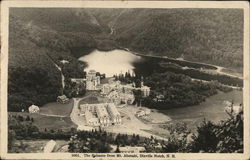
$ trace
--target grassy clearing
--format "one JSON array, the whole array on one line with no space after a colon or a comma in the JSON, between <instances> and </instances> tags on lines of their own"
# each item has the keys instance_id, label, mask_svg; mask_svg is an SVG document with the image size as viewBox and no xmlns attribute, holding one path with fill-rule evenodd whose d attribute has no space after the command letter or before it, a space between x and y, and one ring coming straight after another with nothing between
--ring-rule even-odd
<instances>
[{"instance_id":1,"label":"grassy clearing","mask_svg":"<svg viewBox=\"0 0 250 160\"><path fill-rule=\"evenodd\" d=\"M100 93L99 93L96 91L87 91L85 96L84 96L82 100L80 100L79 105L84 104L92 104L99 103L103 103L107 101L107 99L101 96Z\"/></svg>"},{"instance_id":2,"label":"grassy clearing","mask_svg":"<svg viewBox=\"0 0 250 160\"><path fill-rule=\"evenodd\" d=\"M171 123L183 122L187 123L188 127L189 128L193 131L196 131L197 126L201 123L204 119L209 120L215 123L219 123L222 120L224 120L228 118L228 114L225 112L225 108L224 101L232 101L237 105L243 102L243 98L242 91L233 90L233 91L225 93L221 92L217 94L206 99L206 101L198 105L191 106L182 108L175 108L167 110L160 110L160 112L167 115L172 119Z\"/></svg>"},{"instance_id":3,"label":"grassy clearing","mask_svg":"<svg viewBox=\"0 0 250 160\"><path fill-rule=\"evenodd\" d=\"M12 112L8 114L15 115L20 115L24 117L25 119L28 115L29 116L34 119L34 125L35 125L40 129L38 130L42 131L46 128L48 130L52 129L55 130L61 129L64 130L68 130L72 128L76 128L77 126L71 121L70 117L56 117L48 116L37 114L24 113L18 112Z\"/></svg>"},{"instance_id":4,"label":"grassy clearing","mask_svg":"<svg viewBox=\"0 0 250 160\"><path fill-rule=\"evenodd\" d=\"M169 138L170 134L169 135L169 131L162 129L161 130L158 126L156 130L155 127L153 130L151 129L152 130L142 129L141 130L151 134L154 135L159 136L165 138Z\"/></svg>"},{"instance_id":5,"label":"grassy clearing","mask_svg":"<svg viewBox=\"0 0 250 160\"><path fill-rule=\"evenodd\" d=\"M61 117L52 117L46 116L42 116L40 117L34 121L34 124L40 128L38 129L46 129L44 128L56 130L60 129L64 130L68 130L73 127L74 128L76 128L76 126L71 120L69 117L59 118Z\"/></svg>"},{"instance_id":6,"label":"grassy clearing","mask_svg":"<svg viewBox=\"0 0 250 160\"><path fill-rule=\"evenodd\" d=\"M40 113L51 115L57 115L66 116L70 116L70 114L72 110L74 103L73 99L70 99L69 103L65 104L63 104L56 102L49 103L40 108Z\"/></svg>"},{"instance_id":7,"label":"grassy clearing","mask_svg":"<svg viewBox=\"0 0 250 160\"><path fill-rule=\"evenodd\" d=\"M108 83L108 81L112 78L103 78L105 79L101 79L100 83L103 84Z\"/></svg>"},{"instance_id":8,"label":"grassy clearing","mask_svg":"<svg viewBox=\"0 0 250 160\"><path fill-rule=\"evenodd\" d=\"M96 97L91 96L86 98L85 98L78 103L81 104L86 104L84 103L90 104L99 103L98 98Z\"/></svg>"}]
</instances>

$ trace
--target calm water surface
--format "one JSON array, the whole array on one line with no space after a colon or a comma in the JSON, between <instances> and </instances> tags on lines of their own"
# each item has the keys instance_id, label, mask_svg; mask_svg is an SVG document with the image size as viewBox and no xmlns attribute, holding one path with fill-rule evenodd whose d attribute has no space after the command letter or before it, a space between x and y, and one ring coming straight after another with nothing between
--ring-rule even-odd
<instances>
[{"instance_id":1,"label":"calm water surface","mask_svg":"<svg viewBox=\"0 0 250 160\"><path fill-rule=\"evenodd\" d=\"M136 62L140 61L142 58L131 53L123 50L102 51L101 51L95 50L89 54L78 59L81 61L84 61L88 63L88 68L87 66L86 71L88 71L92 69L96 70L98 72L107 74L106 75L106 77L110 77L116 74L124 73L128 71L129 71L133 72L134 68L135 68L133 64Z\"/></svg>"},{"instance_id":2,"label":"calm water surface","mask_svg":"<svg viewBox=\"0 0 250 160\"><path fill-rule=\"evenodd\" d=\"M122 50L104 51L100 51L96 50L78 59L81 61L84 61L88 63L88 68L87 66L86 71L93 69L101 73L105 73L106 77L110 77L116 74L124 73L128 71L133 72L133 71L140 75L149 75L155 71L163 70L165 69L159 66L159 61L162 61L162 59L156 58L150 58L138 56L131 53L127 51ZM170 122L185 122L188 124L189 128L194 129L203 119L210 120L214 122L219 122L219 121L227 118L228 116L224 110L225 105L222 103L225 101L233 101L237 104L243 102L242 97L242 91L233 90L235 91L224 93L221 92L216 95L210 97L203 103L199 105L187 107L166 110L159 111L169 116L173 120Z\"/></svg>"}]
</instances>

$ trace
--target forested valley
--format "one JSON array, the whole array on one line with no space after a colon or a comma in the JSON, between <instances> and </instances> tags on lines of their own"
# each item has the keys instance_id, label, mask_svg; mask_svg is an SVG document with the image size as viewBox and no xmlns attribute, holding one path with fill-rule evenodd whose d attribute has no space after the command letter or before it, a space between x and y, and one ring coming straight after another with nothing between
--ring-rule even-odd
<instances>
[{"instance_id":1,"label":"forested valley","mask_svg":"<svg viewBox=\"0 0 250 160\"><path fill-rule=\"evenodd\" d=\"M172 57L176 58L182 56L186 59L219 65L233 69L242 72L242 64L243 55L242 51L243 39L243 11L236 9L223 10L219 9L199 9L195 10L185 9L174 9L169 10L157 9L69 9L63 8L59 9L19 8L10 8L9 43L9 56L8 111L18 111L22 108L26 109L28 105L33 104L42 105L55 100L57 96L62 94L62 89L60 72L55 65L62 67L62 72L67 79L72 78L80 78L84 76L83 70L86 65L79 62L77 58L89 53L94 49L105 50L111 50L117 48L126 48L147 55L156 55ZM61 60L68 60L70 64L62 65Z\"/></svg>"}]
</instances>

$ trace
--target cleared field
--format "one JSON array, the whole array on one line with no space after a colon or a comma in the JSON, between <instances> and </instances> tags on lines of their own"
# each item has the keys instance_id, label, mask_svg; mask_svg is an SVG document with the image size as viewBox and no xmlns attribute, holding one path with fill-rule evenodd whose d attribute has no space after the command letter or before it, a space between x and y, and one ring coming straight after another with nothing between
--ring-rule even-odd
<instances>
[{"instance_id":1,"label":"cleared field","mask_svg":"<svg viewBox=\"0 0 250 160\"><path fill-rule=\"evenodd\" d=\"M234 90L226 93L220 92L217 94L206 99L206 101L198 105L180 108L176 108L167 110L161 110L160 112L167 115L172 119L171 123L185 122L192 131L196 131L197 126L201 123L204 119L209 120L215 123L219 123L222 120L228 119L228 115L225 111L225 106L224 101L232 101L237 105L238 105L243 102L243 95L242 91Z\"/></svg>"},{"instance_id":2,"label":"cleared field","mask_svg":"<svg viewBox=\"0 0 250 160\"><path fill-rule=\"evenodd\" d=\"M85 98L81 100L80 99L79 105L84 104L90 104L99 103L98 98L93 96L92 96Z\"/></svg>"},{"instance_id":3,"label":"cleared field","mask_svg":"<svg viewBox=\"0 0 250 160\"><path fill-rule=\"evenodd\" d=\"M111 77L107 78L101 79L100 83L103 84L108 83L108 81L113 77Z\"/></svg>"},{"instance_id":4,"label":"cleared field","mask_svg":"<svg viewBox=\"0 0 250 160\"><path fill-rule=\"evenodd\" d=\"M107 98L104 97L100 95L100 93L96 91L87 91L85 96L83 97L82 98L79 102L79 105L84 104L89 104L102 103L107 102Z\"/></svg>"},{"instance_id":5,"label":"cleared field","mask_svg":"<svg viewBox=\"0 0 250 160\"><path fill-rule=\"evenodd\" d=\"M40 108L40 113L45 114L52 115L69 116L72 110L74 103L72 99L70 99L69 103L65 104L63 104L56 102L49 103L41 107Z\"/></svg>"},{"instance_id":6,"label":"cleared field","mask_svg":"<svg viewBox=\"0 0 250 160\"><path fill-rule=\"evenodd\" d=\"M38 126L41 129L46 129L44 128L56 130L58 129L67 130L71 128L76 128L76 125L71 121L70 117L62 117L64 118L58 117L42 116L36 119L34 124Z\"/></svg>"},{"instance_id":7,"label":"cleared field","mask_svg":"<svg viewBox=\"0 0 250 160\"><path fill-rule=\"evenodd\" d=\"M27 113L15 112L11 112L8 114L15 115L20 115L24 117L25 118L29 115L30 117L34 119L34 125L36 125L39 129L39 130L43 131L45 128L49 130L49 129L58 130L58 129L67 130L71 128L76 128L76 125L71 121L70 117L57 117L42 115L36 113L34 114Z\"/></svg>"}]
</instances>

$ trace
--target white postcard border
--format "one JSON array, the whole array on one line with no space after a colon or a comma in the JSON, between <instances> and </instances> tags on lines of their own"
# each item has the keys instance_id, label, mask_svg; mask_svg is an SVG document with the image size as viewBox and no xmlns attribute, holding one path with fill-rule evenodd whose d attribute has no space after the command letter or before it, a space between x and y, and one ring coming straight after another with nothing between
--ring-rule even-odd
<instances>
[{"instance_id":1,"label":"white postcard border","mask_svg":"<svg viewBox=\"0 0 250 160\"><path fill-rule=\"evenodd\" d=\"M1 134L0 139L1 143L0 150L0 156L5 159L84 159L84 157L79 158L73 157L71 153L52 153L48 154L42 153L25 153L13 154L7 153L7 88L8 66L8 41L9 7L45 7L66 8L70 7L75 8L239 8L244 9L244 81L243 97L244 107L244 153L232 153L228 154L220 153L210 153L212 154L204 153L165 153L165 155L175 155L175 157L169 157L169 159L250 159L250 153L249 149L250 144L249 135L250 128L249 127L249 105L250 93L249 76L250 71L249 62L250 62L249 55L249 2L229 1L3 1L1 4L1 64L1 105L0 109L1 113ZM117 157L113 158L106 158L109 159L117 159ZM118 159L128 159L124 157ZM152 159L158 159L157 157ZM89 157L86 159L90 159ZM133 159L135 158L128 158Z\"/></svg>"}]
</instances>

